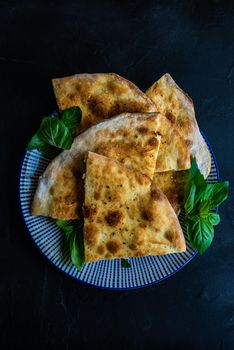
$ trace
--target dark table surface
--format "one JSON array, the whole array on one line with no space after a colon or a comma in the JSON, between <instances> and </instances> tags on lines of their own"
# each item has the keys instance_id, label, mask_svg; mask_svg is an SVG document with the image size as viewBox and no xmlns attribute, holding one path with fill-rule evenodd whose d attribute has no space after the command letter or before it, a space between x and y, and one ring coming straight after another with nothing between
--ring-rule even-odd
<instances>
[{"instance_id":1,"label":"dark table surface","mask_svg":"<svg viewBox=\"0 0 234 350\"><path fill-rule=\"evenodd\" d=\"M0 268L1 272L0 295L0 348L63 349L200 349L234 349L234 226L233 181L234 130L233 126L234 100L234 1L83 1L0 1L0 39L1 163L1 203ZM46 261L35 248L25 230L18 206L18 180L20 165L28 140L38 126L42 115L53 110L56 106L51 84L51 78L82 72L111 72L118 73L131 80L144 90L166 72L170 72L180 86L188 92L194 100L198 122L214 149L222 178L230 181L231 187L229 200L225 202L220 210L221 222L216 231L214 242L206 254L197 258L174 276L156 285L139 290L118 292L96 289L76 282L57 270Z\"/></svg>"}]
</instances>

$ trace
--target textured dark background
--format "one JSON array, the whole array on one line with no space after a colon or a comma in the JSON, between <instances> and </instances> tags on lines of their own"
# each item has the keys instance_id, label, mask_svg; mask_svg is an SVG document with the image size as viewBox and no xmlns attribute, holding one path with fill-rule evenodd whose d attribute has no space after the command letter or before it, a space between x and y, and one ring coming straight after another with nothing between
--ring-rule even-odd
<instances>
[{"instance_id":1,"label":"textured dark background","mask_svg":"<svg viewBox=\"0 0 234 350\"><path fill-rule=\"evenodd\" d=\"M80 1L39 1L0 1L0 57L1 145L0 149L1 183L0 281L0 348L63 349L188 349L234 350L234 228L233 181L234 130L233 126L234 98L234 1L220 1ZM116 72L126 77L145 89L166 72L170 72L175 79L194 99L198 122L211 144L217 157L222 179L229 179L231 183L230 199L220 209L222 220L216 231L214 243L204 256L197 258L177 274L157 285L134 291L115 292L95 289L78 283L62 274L45 261L33 245L25 230L18 208L18 178L20 166L27 142L39 124L41 116L55 108L55 101L51 86L51 78L82 72L110 72Z\"/></svg>"}]
</instances>

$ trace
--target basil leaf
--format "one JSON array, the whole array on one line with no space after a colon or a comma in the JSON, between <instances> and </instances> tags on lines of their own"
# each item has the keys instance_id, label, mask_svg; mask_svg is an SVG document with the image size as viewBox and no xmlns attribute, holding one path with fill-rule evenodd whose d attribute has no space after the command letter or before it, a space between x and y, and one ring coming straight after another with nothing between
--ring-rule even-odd
<instances>
[{"instance_id":1,"label":"basil leaf","mask_svg":"<svg viewBox=\"0 0 234 350\"><path fill-rule=\"evenodd\" d=\"M50 146L49 145L44 143L44 142L37 133L31 139L28 145L28 149L31 150L36 149L40 151L41 153L45 154L49 152L50 148Z\"/></svg>"},{"instance_id":2,"label":"basil leaf","mask_svg":"<svg viewBox=\"0 0 234 350\"><path fill-rule=\"evenodd\" d=\"M121 259L121 267L126 268L130 268L131 266L130 262L129 261L125 259Z\"/></svg>"},{"instance_id":3,"label":"basil leaf","mask_svg":"<svg viewBox=\"0 0 234 350\"><path fill-rule=\"evenodd\" d=\"M204 178L201 174L197 165L195 157L194 159L193 157L191 167L189 171L190 177L193 178L200 176L201 177L200 180L202 181Z\"/></svg>"},{"instance_id":4,"label":"basil leaf","mask_svg":"<svg viewBox=\"0 0 234 350\"><path fill-rule=\"evenodd\" d=\"M206 219L199 218L199 220L189 222L187 226L187 231L190 243L195 249L199 251L200 254L203 254L208 248L212 242L214 235L214 230L212 224L208 221L210 220Z\"/></svg>"},{"instance_id":5,"label":"basil leaf","mask_svg":"<svg viewBox=\"0 0 234 350\"><path fill-rule=\"evenodd\" d=\"M56 220L56 222L57 226L58 226L65 231L68 227L70 230L71 226L73 229L74 225L69 221L63 220Z\"/></svg>"},{"instance_id":6,"label":"basil leaf","mask_svg":"<svg viewBox=\"0 0 234 350\"><path fill-rule=\"evenodd\" d=\"M196 215L186 215L185 219L185 223L189 223L190 221L194 221L195 222L199 220L200 218L199 214L194 214Z\"/></svg>"},{"instance_id":7,"label":"basil leaf","mask_svg":"<svg viewBox=\"0 0 234 350\"><path fill-rule=\"evenodd\" d=\"M188 198L192 184L194 183L196 187L196 199L198 198L198 194L203 191L204 187L206 187L206 182L197 165L195 158L192 161L191 167L189 171L189 174L185 190L185 198Z\"/></svg>"},{"instance_id":8,"label":"basil leaf","mask_svg":"<svg viewBox=\"0 0 234 350\"><path fill-rule=\"evenodd\" d=\"M71 146L73 142L73 139L69 130L59 119L52 117L45 117L42 121L38 134L39 138L46 143L47 143L53 146L64 149L70 149Z\"/></svg>"},{"instance_id":9,"label":"basil leaf","mask_svg":"<svg viewBox=\"0 0 234 350\"><path fill-rule=\"evenodd\" d=\"M78 107L71 107L61 112L61 120L66 127L68 128L72 135L74 133L78 126L81 121L82 117L82 112L80 108Z\"/></svg>"},{"instance_id":10,"label":"basil leaf","mask_svg":"<svg viewBox=\"0 0 234 350\"><path fill-rule=\"evenodd\" d=\"M83 220L77 221L71 221L57 220L56 223L63 231L66 235L67 241L69 243L69 247L71 256L71 259L73 263L79 270L83 267L84 263L84 252L83 231Z\"/></svg>"},{"instance_id":11,"label":"basil leaf","mask_svg":"<svg viewBox=\"0 0 234 350\"><path fill-rule=\"evenodd\" d=\"M73 142L73 135L82 118L82 113L80 107L71 107L61 112L61 120L57 113L52 113L50 117L44 117L41 123L38 131L32 138L28 145L28 149L37 149L45 154L54 149L50 146L65 149L70 149Z\"/></svg>"},{"instance_id":12,"label":"basil leaf","mask_svg":"<svg viewBox=\"0 0 234 350\"><path fill-rule=\"evenodd\" d=\"M207 200L201 201L200 205L199 206L199 212L201 216L206 216L206 218L210 210L210 201L209 199Z\"/></svg>"},{"instance_id":13,"label":"basil leaf","mask_svg":"<svg viewBox=\"0 0 234 350\"><path fill-rule=\"evenodd\" d=\"M195 159L193 159L185 189L184 205L185 211L185 223L187 226L187 231L190 244L202 254L203 254L210 245L214 236L214 230L213 226L218 224L220 221L219 215L211 211L215 208L227 198L228 194L228 182L208 184L200 172Z\"/></svg>"},{"instance_id":14,"label":"basil leaf","mask_svg":"<svg viewBox=\"0 0 234 350\"><path fill-rule=\"evenodd\" d=\"M210 223L214 226L219 224L220 220L220 217L218 213L216 213L210 212L208 215L208 219Z\"/></svg>"},{"instance_id":15,"label":"basil leaf","mask_svg":"<svg viewBox=\"0 0 234 350\"><path fill-rule=\"evenodd\" d=\"M184 205L184 207L187 213L189 213L193 210L194 206L195 195L196 191L196 187L193 181L191 181L191 184L190 191Z\"/></svg>"},{"instance_id":16,"label":"basil leaf","mask_svg":"<svg viewBox=\"0 0 234 350\"><path fill-rule=\"evenodd\" d=\"M215 208L219 205L226 199L228 195L228 191L229 185L228 181L223 182L210 184L207 184L206 188L203 195L203 199L206 200L208 199L210 203L209 205L209 209L211 210Z\"/></svg>"},{"instance_id":17,"label":"basil leaf","mask_svg":"<svg viewBox=\"0 0 234 350\"><path fill-rule=\"evenodd\" d=\"M69 240L69 239L73 233L74 231L74 224L68 221L61 220L57 220L56 223L64 232L66 235L67 240Z\"/></svg>"},{"instance_id":18,"label":"basil leaf","mask_svg":"<svg viewBox=\"0 0 234 350\"><path fill-rule=\"evenodd\" d=\"M77 230L76 228L76 231L74 235L70 238L70 245L71 259L73 263L79 270L83 267L84 263L84 248L83 235L82 230Z\"/></svg>"}]
</instances>

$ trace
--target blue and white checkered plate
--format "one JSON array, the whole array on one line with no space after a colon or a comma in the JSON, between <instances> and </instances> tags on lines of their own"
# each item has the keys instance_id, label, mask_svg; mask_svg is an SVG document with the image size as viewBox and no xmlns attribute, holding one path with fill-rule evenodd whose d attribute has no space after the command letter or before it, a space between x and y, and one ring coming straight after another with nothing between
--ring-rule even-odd
<instances>
[{"instance_id":1,"label":"blue and white checkered plate","mask_svg":"<svg viewBox=\"0 0 234 350\"><path fill-rule=\"evenodd\" d=\"M81 271L78 271L72 263L70 259L69 251L62 251L64 235L55 223L55 220L49 218L32 216L30 213L30 207L37 185L39 176L43 173L52 158L48 153L48 158L41 155L42 154L34 149L33 151L27 151L24 157L20 177L20 200L22 213L26 226L31 237L43 255L54 265L59 269L77 280L100 288L117 289L125 289L138 288L159 282L164 279L169 277L177 272L181 269L196 256L197 252L191 247L186 239L187 250L183 253L173 254L162 256L154 256L130 258L131 268L122 268L120 259L116 259L108 261L100 261L86 264ZM208 178L208 182L217 182L219 179L219 175L216 161L212 150L204 135L203 136L211 152L212 161L212 165L210 174ZM186 231L183 225L183 216L180 214L180 222L186 238Z\"/></svg>"}]
</instances>

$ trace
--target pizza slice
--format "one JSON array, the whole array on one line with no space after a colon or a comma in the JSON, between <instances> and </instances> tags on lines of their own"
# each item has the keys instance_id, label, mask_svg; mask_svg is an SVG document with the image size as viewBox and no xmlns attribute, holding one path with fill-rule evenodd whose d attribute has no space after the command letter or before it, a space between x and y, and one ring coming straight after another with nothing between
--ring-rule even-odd
<instances>
[{"instance_id":1,"label":"pizza slice","mask_svg":"<svg viewBox=\"0 0 234 350\"><path fill-rule=\"evenodd\" d=\"M150 97L155 104L156 110L165 116L177 129L190 151L191 157L195 157L199 168L206 179L211 169L211 158L209 150L201 134L196 120L193 102L191 98L179 87L167 72L146 91L146 95Z\"/></svg>"},{"instance_id":2,"label":"pizza slice","mask_svg":"<svg viewBox=\"0 0 234 350\"><path fill-rule=\"evenodd\" d=\"M157 112L147 114L124 114L95 125L76 137L70 150L64 151L51 162L40 178L32 205L32 215L38 215L49 216L55 218L64 220L82 218L82 206L84 199L84 194L83 175L85 172L85 163L87 156L89 150L110 157L119 161L129 168L138 170L153 178L154 170L160 143L160 137L157 133L158 125L159 121Z\"/></svg>"},{"instance_id":3,"label":"pizza slice","mask_svg":"<svg viewBox=\"0 0 234 350\"><path fill-rule=\"evenodd\" d=\"M90 262L98 260L153 255L157 255L181 252L186 250L185 240L177 217L167 198L157 186L145 175L139 172L127 168L117 161L95 153L89 152L88 154L85 181L85 199L83 208L84 216L84 235L85 261Z\"/></svg>"},{"instance_id":4,"label":"pizza slice","mask_svg":"<svg viewBox=\"0 0 234 350\"><path fill-rule=\"evenodd\" d=\"M77 133L81 132L96 123L120 114L124 112L135 113L156 112L156 107L149 97L145 94L134 84L128 80L114 73L96 73L94 74L77 74L66 77L53 79L52 82L58 106L60 110L75 106L79 106L82 111L82 119L81 123L77 129Z\"/></svg>"}]
</instances>

